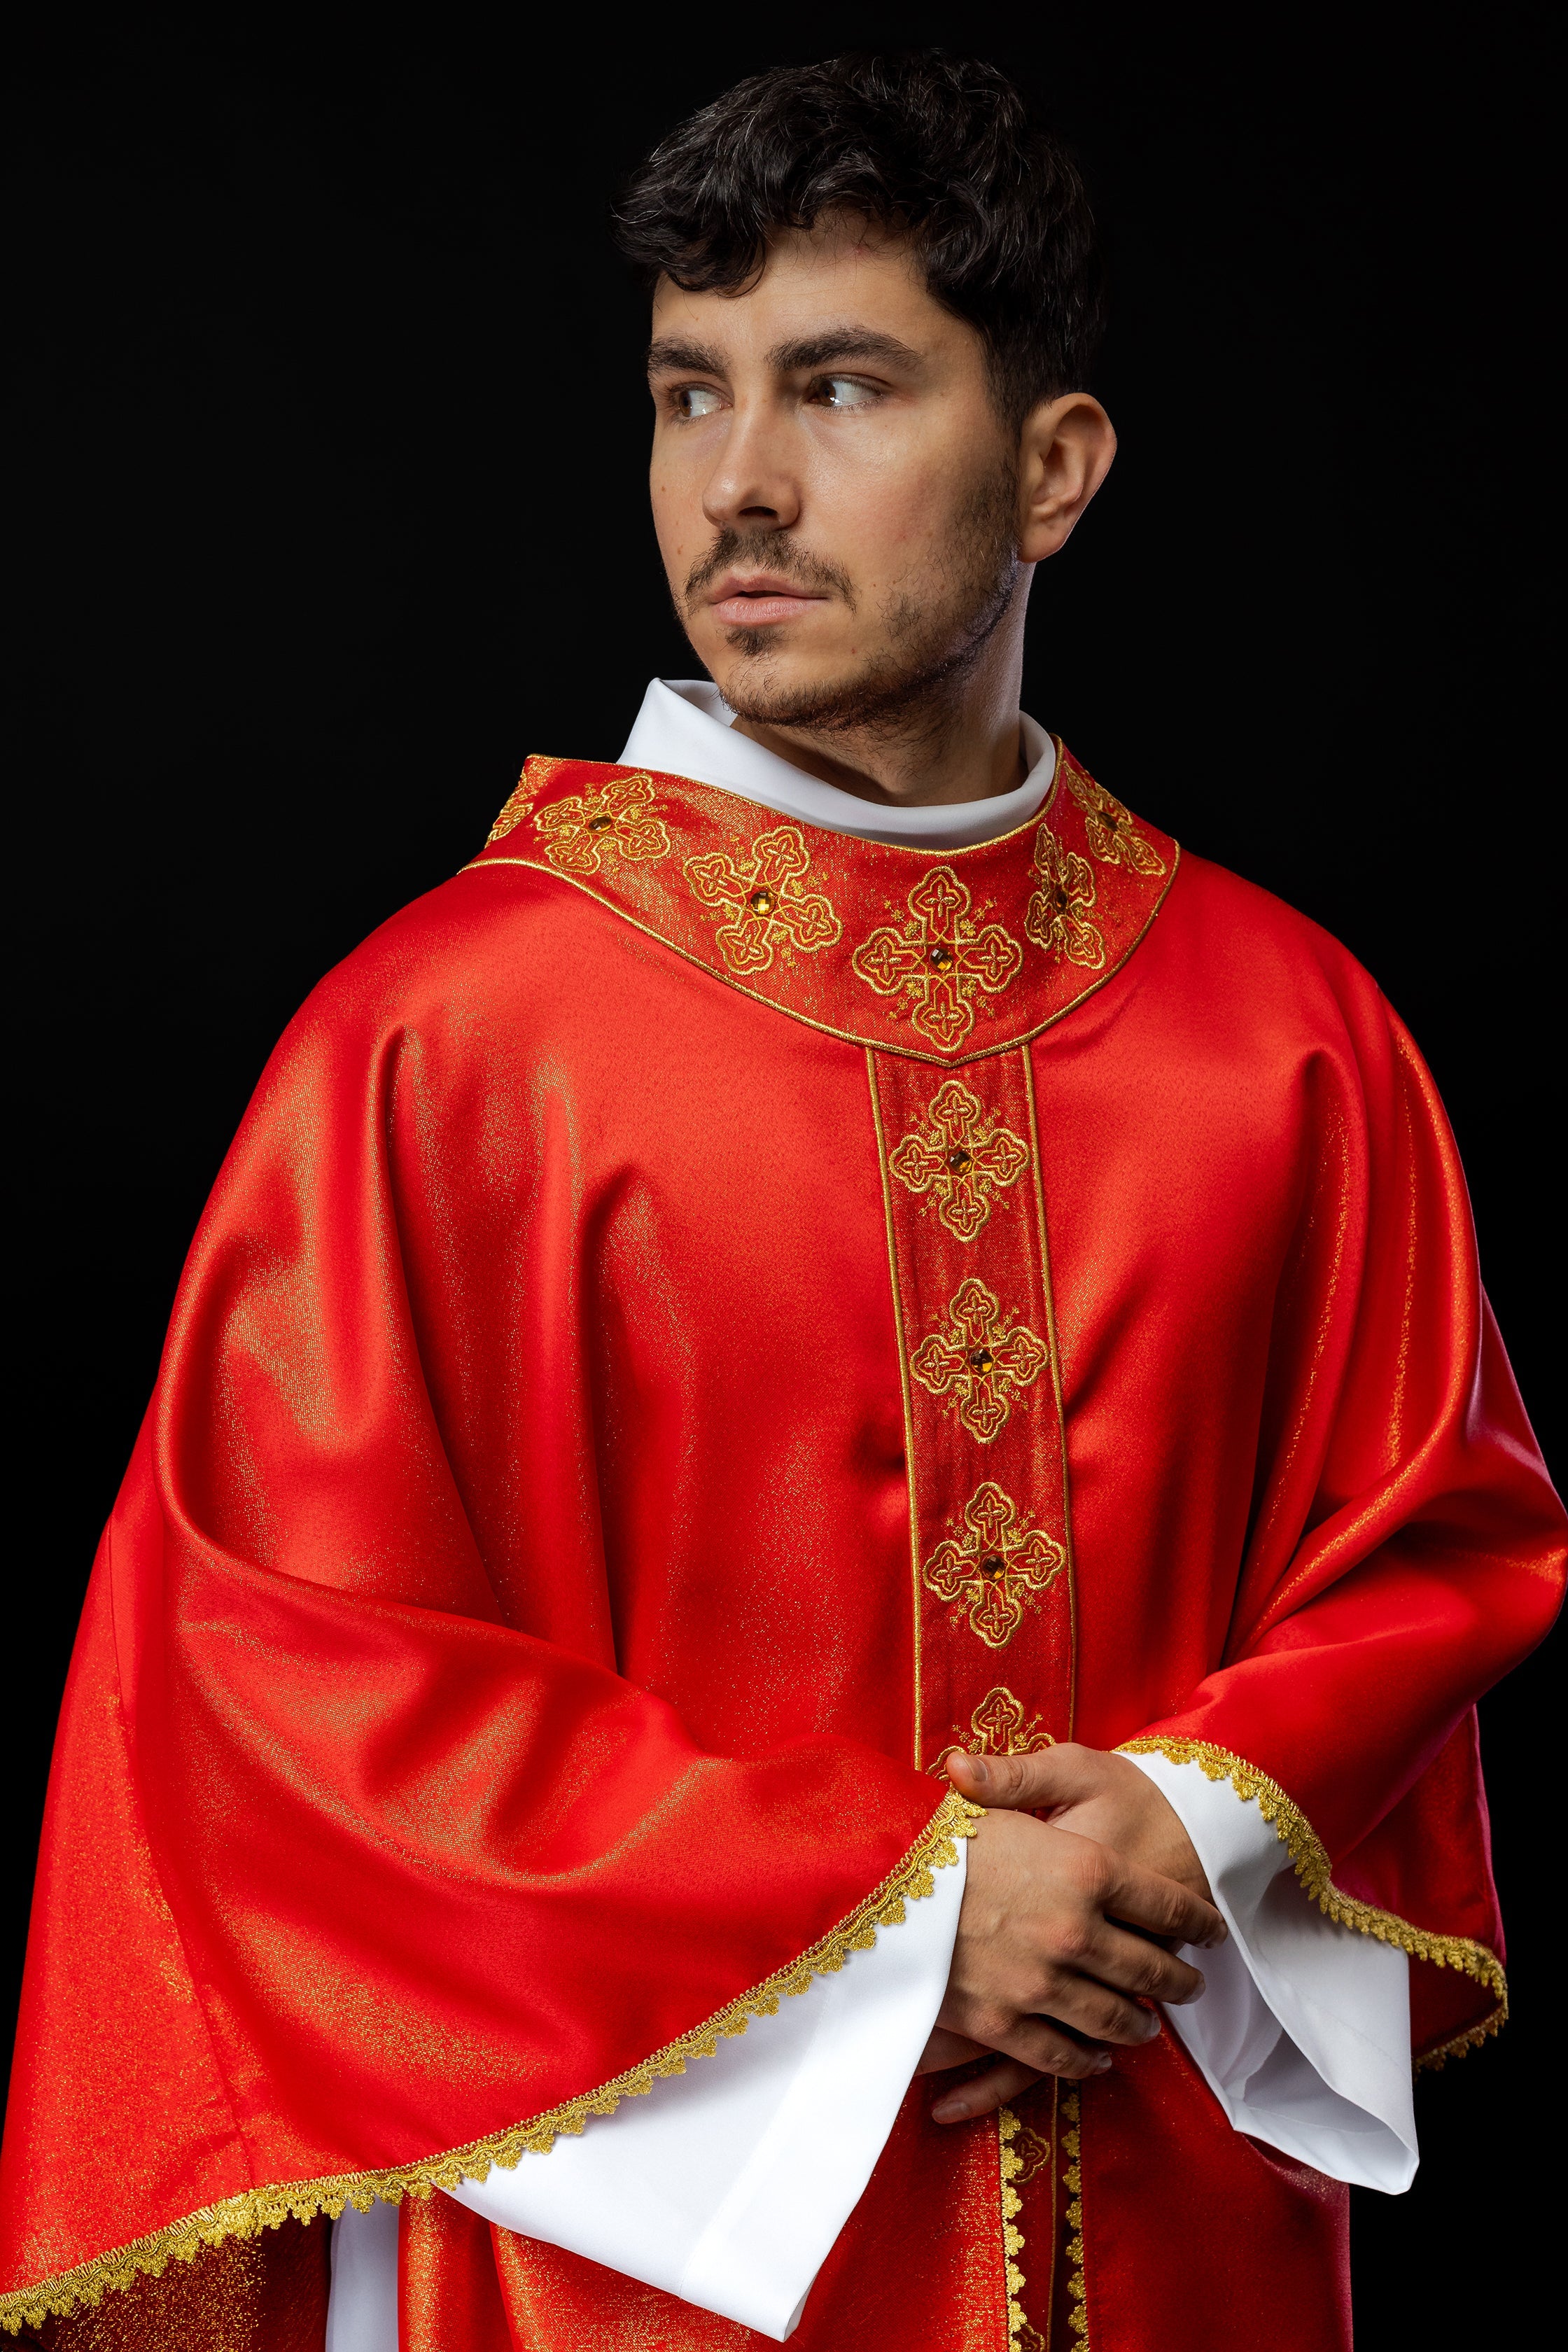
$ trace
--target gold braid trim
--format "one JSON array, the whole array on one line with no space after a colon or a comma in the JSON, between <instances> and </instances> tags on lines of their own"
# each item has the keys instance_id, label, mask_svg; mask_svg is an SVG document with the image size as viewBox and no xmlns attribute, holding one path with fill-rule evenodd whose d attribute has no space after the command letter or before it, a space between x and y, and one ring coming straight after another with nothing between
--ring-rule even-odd
<instances>
[{"instance_id":1,"label":"gold braid trim","mask_svg":"<svg viewBox=\"0 0 1568 2352\"><path fill-rule=\"evenodd\" d=\"M1416 2058L1416 2068L1440 2067L1448 2057L1461 2055L1501 2029L1509 2015L1506 1973L1494 1952L1476 1940L1420 1928L1394 1915L1341 1891L1332 1885L1330 1857L1307 1819L1277 1782L1236 1755L1209 1743L1176 1737L1158 1736L1123 1742L1116 1752L1125 1754L1161 1753L1175 1763L1196 1762L1211 1781L1228 1780L1243 1801L1254 1801L1289 1852L1296 1874L1307 1894L1331 1920L1403 1948L1407 1954L1440 1968L1454 1968L1488 1987L1495 1996L1496 2007L1481 2022Z\"/></svg>"},{"instance_id":2,"label":"gold braid trim","mask_svg":"<svg viewBox=\"0 0 1568 2352\"><path fill-rule=\"evenodd\" d=\"M510 2168L527 2152L548 2153L557 2137L581 2135L589 2117L612 2114L622 2099L649 2094L657 2078L682 2074L689 2059L714 2055L721 2040L743 2035L752 2017L776 2014L782 1997L804 1994L817 1976L838 1972L851 1953L874 1948L877 1929L904 1923L907 1902L932 1895L935 1871L957 1864L959 1839L972 1837L984 1811L950 1790L926 1827L889 1876L848 1915L803 1955L646 2060L604 2085L506 2130L407 2166L260 2187L221 2201L38 2284L0 2294L0 2327L10 2335L100 2301L106 2290L129 2288L141 2274L161 2275L171 2259L191 2262L202 2248L280 2226L289 2217L308 2223L321 2211L336 2218L348 2204L363 2212L377 2199L392 2203L456 2187L466 2178L484 2181L492 2164Z\"/></svg>"},{"instance_id":3,"label":"gold braid trim","mask_svg":"<svg viewBox=\"0 0 1568 2352\"><path fill-rule=\"evenodd\" d=\"M1089 2352L1089 2328L1084 2268L1081 2156L1081 2093L1075 2086L1063 2091L1060 2108L1065 2127L1062 2144L1068 2161L1063 2177L1069 2199L1066 2213L1067 2235L1067 2285L1069 2326L1074 2340L1073 2352Z\"/></svg>"},{"instance_id":4,"label":"gold braid trim","mask_svg":"<svg viewBox=\"0 0 1568 2352\"><path fill-rule=\"evenodd\" d=\"M1499 2032L1508 2020L1509 2011L1505 1990L1505 1996L1495 2008L1476 2025L1453 2036L1420 2054L1415 2062L1416 2072L1440 2071L1449 2058L1462 2057Z\"/></svg>"},{"instance_id":5,"label":"gold braid trim","mask_svg":"<svg viewBox=\"0 0 1568 2352\"><path fill-rule=\"evenodd\" d=\"M1009 2347L1019 2346L1026 2324L1019 2299L1026 2279L1016 2259L1023 2250L1024 2238L1014 2219L1022 2209L1022 2200L1011 2183L1023 2168L1023 2161L1011 2146L1020 2128L1020 2118L1006 2105L998 2110L1002 2228L1004 2249L1005 2302Z\"/></svg>"}]
</instances>

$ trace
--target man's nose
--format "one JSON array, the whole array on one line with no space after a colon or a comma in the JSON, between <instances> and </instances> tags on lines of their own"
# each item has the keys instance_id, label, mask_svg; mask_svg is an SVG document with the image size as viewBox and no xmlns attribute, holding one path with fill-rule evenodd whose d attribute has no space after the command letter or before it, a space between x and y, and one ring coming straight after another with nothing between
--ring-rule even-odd
<instances>
[{"instance_id":1,"label":"man's nose","mask_svg":"<svg viewBox=\"0 0 1568 2352\"><path fill-rule=\"evenodd\" d=\"M781 420L763 410L736 410L721 452L704 488L703 514L715 528L745 530L788 530L799 520L801 507L800 485L789 462L786 431Z\"/></svg>"}]
</instances>

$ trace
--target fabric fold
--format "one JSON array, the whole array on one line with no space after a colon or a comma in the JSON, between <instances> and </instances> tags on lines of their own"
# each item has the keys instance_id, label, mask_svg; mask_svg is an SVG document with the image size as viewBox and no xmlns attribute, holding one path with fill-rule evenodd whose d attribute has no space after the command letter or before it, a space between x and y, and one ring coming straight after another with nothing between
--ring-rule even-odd
<instances>
[{"instance_id":1,"label":"fabric fold","mask_svg":"<svg viewBox=\"0 0 1568 2352\"><path fill-rule=\"evenodd\" d=\"M1129 1759L1158 1787L1184 1823L1230 1932L1226 1945L1183 1955L1206 1979L1198 2001L1165 2012L1235 2127L1336 2179L1394 2193L1408 2189L1418 2162L1410 2059L1409 1961L1403 1949L1325 1917L1294 1876L1289 1853L1255 1803L1244 1802L1227 1781L1209 1780L1195 1763L1180 1764L1155 1751Z\"/></svg>"}]
</instances>

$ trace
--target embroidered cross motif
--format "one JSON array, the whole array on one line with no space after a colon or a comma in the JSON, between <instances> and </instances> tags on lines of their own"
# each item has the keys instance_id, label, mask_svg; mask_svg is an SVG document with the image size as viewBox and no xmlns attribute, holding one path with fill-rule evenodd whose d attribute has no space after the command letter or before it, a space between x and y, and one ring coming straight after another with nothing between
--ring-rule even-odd
<instances>
[{"instance_id":1,"label":"embroidered cross motif","mask_svg":"<svg viewBox=\"0 0 1568 2352\"><path fill-rule=\"evenodd\" d=\"M1005 1425L1017 1395L1033 1383L1048 1360L1048 1349L1025 1325L1006 1326L996 1298L979 1278L971 1276L961 1286L949 1304L947 1329L928 1335L910 1358L910 1370L933 1396L952 1396L963 1426L982 1444L990 1444Z\"/></svg>"},{"instance_id":2,"label":"embroidered cross motif","mask_svg":"<svg viewBox=\"0 0 1568 2352\"><path fill-rule=\"evenodd\" d=\"M570 796L539 810L533 820L535 830L543 837L545 859L558 871L592 875L600 871L603 858L612 849L630 862L653 862L668 855L671 844L665 823L652 814L655 788L652 777L640 773L610 779L600 789L582 796Z\"/></svg>"},{"instance_id":3,"label":"embroidered cross motif","mask_svg":"<svg viewBox=\"0 0 1568 2352\"><path fill-rule=\"evenodd\" d=\"M856 973L880 995L897 997L893 1018L909 1018L922 1035L944 1051L958 1046L973 1028L977 1009L985 1011L1022 968L1022 949L998 922L978 927L971 913L972 893L945 865L927 875L907 895L909 919L900 927L890 924L875 929L856 950L851 961Z\"/></svg>"},{"instance_id":4,"label":"embroidered cross motif","mask_svg":"<svg viewBox=\"0 0 1568 2352\"><path fill-rule=\"evenodd\" d=\"M685 873L694 895L707 908L729 916L715 933L719 947L731 971L739 973L763 971L772 966L776 942L787 957L793 948L812 953L840 940L843 929L827 897L803 890L801 879L810 866L810 855L799 828L785 824L756 836L750 857L738 862L722 850L686 861Z\"/></svg>"},{"instance_id":5,"label":"embroidered cross motif","mask_svg":"<svg viewBox=\"0 0 1568 2352\"><path fill-rule=\"evenodd\" d=\"M1088 969L1099 969L1105 961L1105 948L1100 929L1089 918L1096 903L1096 886L1089 862L1074 853L1064 851L1047 826L1041 824L1037 833L1033 859L1041 882L1028 902L1025 926L1026 936L1043 949Z\"/></svg>"},{"instance_id":6,"label":"embroidered cross motif","mask_svg":"<svg viewBox=\"0 0 1568 2352\"><path fill-rule=\"evenodd\" d=\"M1021 2126L1010 2146L1019 2167L1012 2177L1016 2186L1024 2186L1049 2163L1051 2156L1051 2142L1026 2126ZM1026 2352L1030 2336L1044 2350L1046 2339L1025 2322L1026 2334L1020 2340Z\"/></svg>"},{"instance_id":7,"label":"embroidered cross motif","mask_svg":"<svg viewBox=\"0 0 1568 2352\"><path fill-rule=\"evenodd\" d=\"M1122 865L1134 873L1144 876L1163 875L1166 870L1165 862L1139 831L1127 808L1094 780L1068 767L1066 772L1069 791L1083 811L1090 849L1102 863Z\"/></svg>"},{"instance_id":8,"label":"embroidered cross motif","mask_svg":"<svg viewBox=\"0 0 1568 2352\"><path fill-rule=\"evenodd\" d=\"M560 759L535 754L526 761L517 784L500 813L487 837L486 847L508 835L530 813L539 793L563 763Z\"/></svg>"},{"instance_id":9,"label":"embroidered cross motif","mask_svg":"<svg viewBox=\"0 0 1568 2352\"><path fill-rule=\"evenodd\" d=\"M983 1482L963 1510L964 1533L962 1542L946 1537L922 1566L923 1582L940 1599L956 1603L960 1616L966 1614L971 1628L989 1647L1004 1648L1022 1623L1026 1599L1046 1591L1066 1564L1063 1547L1043 1529L1028 1527L1027 1517L994 1481Z\"/></svg>"},{"instance_id":10,"label":"embroidered cross motif","mask_svg":"<svg viewBox=\"0 0 1568 2352\"><path fill-rule=\"evenodd\" d=\"M922 1125L904 1136L888 1157L889 1169L911 1192L933 1196L942 1223L959 1241L971 1242L987 1223L996 1193L1015 1183L1030 1160L1026 1146L1011 1129L990 1123L977 1097L955 1076L943 1083L932 1099Z\"/></svg>"},{"instance_id":11,"label":"embroidered cross motif","mask_svg":"<svg viewBox=\"0 0 1568 2352\"><path fill-rule=\"evenodd\" d=\"M948 1756L956 1754L1005 1755L1033 1753L1056 1744L1052 1735L1041 1729L1038 1713L1026 1720L1023 1704L1005 1686L994 1686L972 1713L968 1744L951 1742L942 1749L926 1771L941 1778Z\"/></svg>"},{"instance_id":12,"label":"embroidered cross motif","mask_svg":"<svg viewBox=\"0 0 1568 2352\"><path fill-rule=\"evenodd\" d=\"M973 1712L971 1718L972 1744L970 1751L986 1755L1006 1755L1036 1752L1055 1744L1052 1736L1039 1728L1040 1718L1037 1713L1026 1722L1025 1707L1006 1686L994 1686Z\"/></svg>"}]
</instances>

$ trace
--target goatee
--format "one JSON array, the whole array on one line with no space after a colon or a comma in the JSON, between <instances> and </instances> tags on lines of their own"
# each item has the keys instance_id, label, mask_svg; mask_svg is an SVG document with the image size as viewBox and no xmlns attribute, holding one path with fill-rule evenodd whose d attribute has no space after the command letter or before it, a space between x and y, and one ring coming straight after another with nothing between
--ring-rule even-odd
<instances>
[{"instance_id":1,"label":"goatee","mask_svg":"<svg viewBox=\"0 0 1568 2352\"><path fill-rule=\"evenodd\" d=\"M726 643L747 662L725 681L725 698L739 718L756 723L838 734L861 730L901 735L939 728L952 686L968 675L1012 604L1020 576L1016 543L1017 467L1010 456L976 489L956 520L946 562L933 577L896 588L882 607L886 645L848 677L783 685L769 681L768 658L777 648L772 630L738 626L726 632ZM798 546L786 532L725 532L687 581L688 599L731 564L749 562L837 594L855 610L854 586L847 574Z\"/></svg>"}]
</instances>

